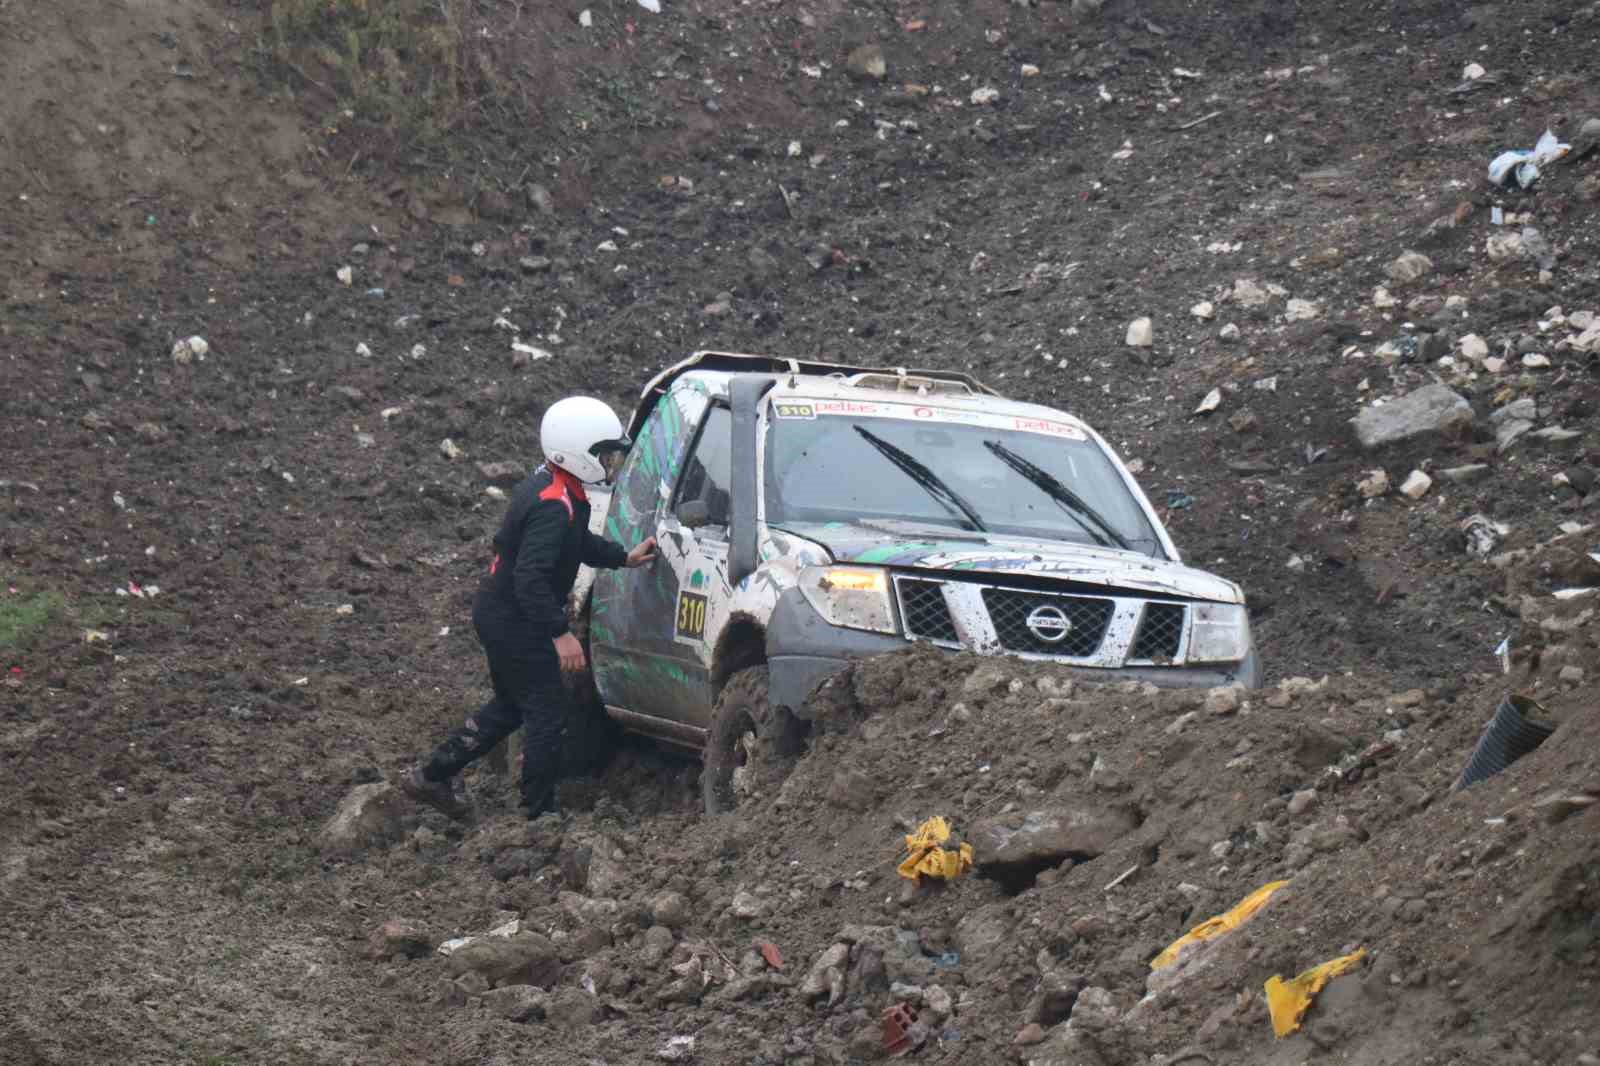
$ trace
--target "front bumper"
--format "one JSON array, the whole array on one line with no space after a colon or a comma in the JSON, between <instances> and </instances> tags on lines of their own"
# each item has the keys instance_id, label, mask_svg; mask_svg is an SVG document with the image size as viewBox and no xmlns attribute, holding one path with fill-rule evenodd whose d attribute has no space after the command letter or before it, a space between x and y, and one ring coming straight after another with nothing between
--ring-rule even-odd
<instances>
[{"instance_id":1,"label":"front bumper","mask_svg":"<svg viewBox=\"0 0 1600 1066\"><path fill-rule=\"evenodd\" d=\"M808 698L821 684L847 667L852 661L901 650L911 643L905 637L846 629L827 623L810 605L798 589L791 589L781 595L769 622L766 637L771 701L806 718ZM1241 662L1174 667L1140 666L1101 669L1058 663L1055 668L1084 681L1106 683L1130 681L1150 683L1162 688L1206 688L1235 685L1254 690L1261 686L1261 667L1254 648ZM1030 661L1051 661L1029 656Z\"/></svg>"},{"instance_id":2,"label":"front bumper","mask_svg":"<svg viewBox=\"0 0 1600 1066\"><path fill-rule=\"evenodd\" d=\"M818 686L847 667L851 661L904 649L908 643L903 637L842 628L828 623L808 603L799 589L789 589L781 595L768 624L766 641L768 658L770 699L776 705L783 706L805 718L807 700Z\"/></svg>"}]
</instances>

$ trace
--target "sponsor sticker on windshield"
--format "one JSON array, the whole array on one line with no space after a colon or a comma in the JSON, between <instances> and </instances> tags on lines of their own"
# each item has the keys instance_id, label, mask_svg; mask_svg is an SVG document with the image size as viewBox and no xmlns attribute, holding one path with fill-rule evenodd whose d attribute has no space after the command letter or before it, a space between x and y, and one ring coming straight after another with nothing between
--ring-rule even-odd
<instances>
[{"instance_id":1,"label":"sponsor sticker on windshield","mask_svg":"<svg viewBox=\"0 0 1600 1066\"><path fill-rule=\"evenodd\" d=\"M840 400L817 400L804 402L777 402L772 406L775 417L786 419L813 419L824 416L888 418L934 424L956 424L1047 435L1075 441L1087 441L1088 437L1082 428L1065 421L1039 417L1029 417L933 406L923 404L875 403Z\"/></svg>"}]
</instances>

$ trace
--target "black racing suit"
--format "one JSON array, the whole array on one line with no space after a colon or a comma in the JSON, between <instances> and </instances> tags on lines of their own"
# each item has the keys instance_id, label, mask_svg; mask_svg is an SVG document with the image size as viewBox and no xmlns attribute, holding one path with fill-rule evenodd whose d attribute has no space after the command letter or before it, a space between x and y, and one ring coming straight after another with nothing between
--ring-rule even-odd
<instances>
[{"instance_id":1,"label":"black racing suit","mask_svg":"<svg viewBox=\"0 0 1600 1066\"><path fill-rule=\"evenodd\" d=\"M560 468L541 467L515 488L506 515L494 538L495 555L481 583L474 606L473 621L488 661L494 696L441 743L421 769L425 779L447 781L521 725L524 729L521 793L530 818L552 807L560 766L560 736L571 707L553 640L569 631L566 605L581 562L599 569L625 566L627 550L589 532L590 507L581 482Z\"/></svg>"}]
</instances>

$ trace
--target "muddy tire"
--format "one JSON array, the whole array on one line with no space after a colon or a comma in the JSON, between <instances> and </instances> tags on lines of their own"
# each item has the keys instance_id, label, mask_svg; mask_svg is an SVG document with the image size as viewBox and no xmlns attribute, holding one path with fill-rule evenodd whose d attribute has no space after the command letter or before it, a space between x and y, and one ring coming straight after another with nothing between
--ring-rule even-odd
<instances>
[{"instance_id":1,"label":"muddy tire","mask_svg":"<svg viewBox=\"0 0 1600 1066\"><path fill-rule=\"evenodd\" d=\"M804 747L806 725L784 707L772 708L769 698L769 677L766 665L741 670L728 680L713 710L704 757L701 781L705 814L714 815L735 811L743 800L774 793Z\"/></svg>"}]
</instances>

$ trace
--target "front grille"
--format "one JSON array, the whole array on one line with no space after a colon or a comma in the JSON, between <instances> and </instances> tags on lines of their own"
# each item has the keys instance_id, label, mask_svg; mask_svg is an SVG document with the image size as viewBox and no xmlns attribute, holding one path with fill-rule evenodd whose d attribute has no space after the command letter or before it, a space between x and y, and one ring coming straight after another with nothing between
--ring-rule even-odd
<instances>
[{"instance_id":1,"label":"front grille","mask_svg":"<svg viewBox=\"0 0 1600 1066\"><path fill-rule=\"evenodd\" d=\"M1007 650L1073 658L1087 657L1097 653L1114 610L1113 600L1087 597L1048 595L1012 589L985 588L983 599L1002 647ZM1030 616L1035 624L1029 627Z\"/></svg>"},{"instance_id":2,"label":"front grille","mask_svg":"<svg viewBox=\"0 0 1600 1066\"><path fill-rule=\"evenodd\" d=\"M1130 656L1132 660L1163 662L1168 662L1176 658L1180 647L1185 621L1186 609L1184 605L1175 603L1151 602L1145 605L1143 616Z\"/></svg>"},{"instance_id":3,"label":"front grille","mask_svg":"<svg viewBox=\"0 0 1600 1066\"><path fill-rule=\"evenodd\" d=\"M907 637L956 644L959 639L939 582L901 578L897 582Z\"/></svg>"}]
</instances>

